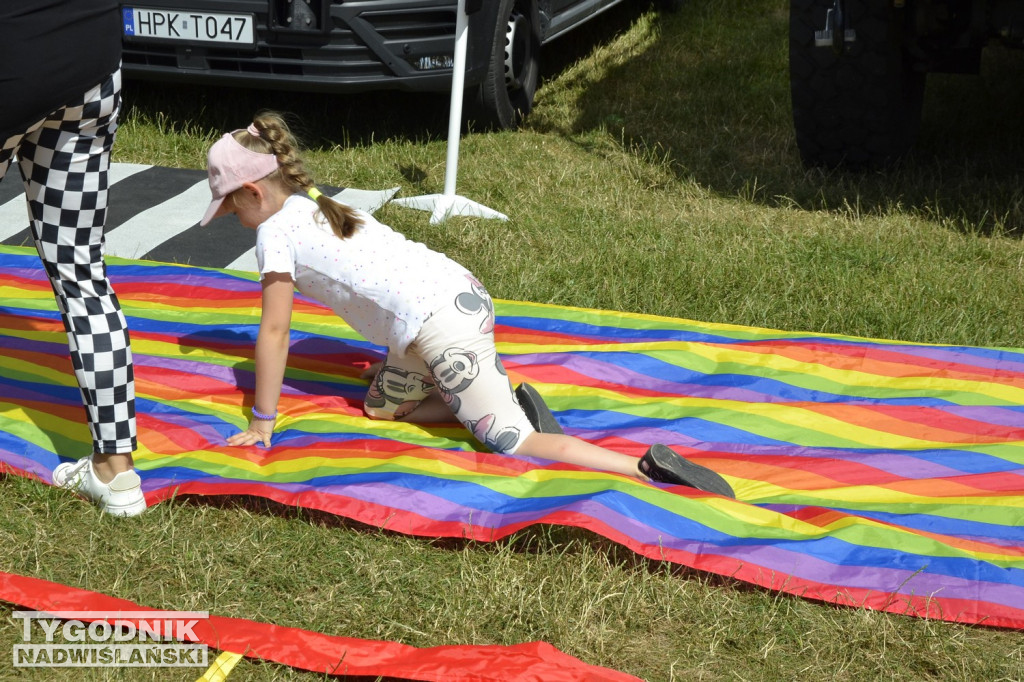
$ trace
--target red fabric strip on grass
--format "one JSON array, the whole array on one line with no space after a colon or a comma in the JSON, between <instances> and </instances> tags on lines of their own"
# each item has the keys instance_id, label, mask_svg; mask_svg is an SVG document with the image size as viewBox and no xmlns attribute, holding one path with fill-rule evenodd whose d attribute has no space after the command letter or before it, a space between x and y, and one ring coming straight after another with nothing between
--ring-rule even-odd
<instances>
[{"instance_id":1,"label":"red fabric strip on grass","mask_svg":"<svg viewBox=\"0 0 1024 682\"><path fill-rule=\"evenodd\" d=\"M586 664L541 641L508 646L490 645L459 645L419 648L399 643L332 636L306 630L211 614L194 628L198 643L212 648L279 663L290 667L341 676L381 676L412 680L479 681L542 681L546 682L595 681L634 681L638 678L612 670ZM163 610L144 607L127 600L35 578L0 571L0 599L23 608L51 613L75 611L107 611L113 619L119 612L142 611L158 616Z\"/></svg>"}]
</instances>

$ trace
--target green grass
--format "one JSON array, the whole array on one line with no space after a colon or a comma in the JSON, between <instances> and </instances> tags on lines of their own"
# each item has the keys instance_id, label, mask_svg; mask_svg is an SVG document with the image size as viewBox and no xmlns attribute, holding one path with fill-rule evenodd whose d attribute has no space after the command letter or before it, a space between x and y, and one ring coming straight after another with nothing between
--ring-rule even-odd
<instances>
[{"instance_id":1,"label":"green grass","mask_svg":"<svg viewBox=\"0 0 1024 682\"><path fill-rule=\"evenodd\" d=\"M432 227L423 213L390 205L377 217L467 264L497 297L666 315L713 322L956 344L1023 347L1024 118L1024 52L987 54L982 77L931 77L916 155L892 170L861 175L807 171L800 166L791 128L786 55L787 9L782 0L695 0L675 16L622 7L545 50L550 59L533 115L520 131L466 135L461 144L458 193L510 215L510 222L460 218ZM1024 678L1024 646L1018 633L831 607L646 560L591 534L570 528L535 528L494 544L410 538L256 500L175 500L127 523L103 517L86 503L38 483L8 477L0 501L0 567L164 608L198 609L354 637L391 639L414 645L515 643L543 639L575 657L653 680L1008 680ZM202 168L208 144L264 106L300 115L310 166L321 183L372 189L402 186L402 196L441 191L444 181L446 98L382 93L354 98L130 84L115 156L118 161ZM106 671L60 676L49 670L30 679L194 679L195 673ZM318 679L274 664L244 661L230 680ZM11 619L0 619L0 653L19 636Z\"/></svg>"}]
</instances>

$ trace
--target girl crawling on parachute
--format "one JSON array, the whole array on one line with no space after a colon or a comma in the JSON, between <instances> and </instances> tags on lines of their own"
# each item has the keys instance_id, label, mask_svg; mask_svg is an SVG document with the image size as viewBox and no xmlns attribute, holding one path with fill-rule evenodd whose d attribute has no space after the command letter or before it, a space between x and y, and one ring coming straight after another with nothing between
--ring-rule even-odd
<instances>
[{"instance_id":1,"label":"girl crawling on parachute","mask_svg":"<svg viewBox=\"0 0 1024 682\"><path fill-rule=\"evenodd\" d=\"M255 351L256 378L255 399L248 429L227 439L231 446L270 445L288 355L294 289L328 306L368 340L389 348L383 364L373 373L363 409L370 418L421 423L450 422L453 415L489 449L504 454L538 457L660 482L683 485L733 498L733 490L721 476L682 457L665 445L655 444L639 459L564 434L537 392L526 383L513 390L495 348L493 303L486 289L466 268L444 255L406 238L374 218L319 193L300 158L296 140L280 114L263 113L246 128L227 133L208 150L208 176L213 199L200 224L233 212L245 226L256 230L256 252L262 287L262 313Z\"/></svg>"}]
</instances>

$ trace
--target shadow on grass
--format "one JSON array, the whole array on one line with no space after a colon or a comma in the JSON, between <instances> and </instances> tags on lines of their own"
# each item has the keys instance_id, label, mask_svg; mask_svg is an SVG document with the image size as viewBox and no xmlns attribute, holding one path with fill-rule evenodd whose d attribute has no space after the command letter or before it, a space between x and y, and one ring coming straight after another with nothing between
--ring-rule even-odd
<instances>
[{"instance_id":1,"label":"shadow on grass","mask_svg":"<svg viewBox=\"0 0 1024 682\"><path fill-rule=\"evenodd\" d=\"M328 149L334 146L363 146L388 139L428 140L444 136L447 130L448 96L384 91L346 95L336 94L218 87L175 83L162 83L129 79L125 85L125 99L128 109L125 119L138 118L164 124L177 130L189 130L214 136L246 124L256 112L266 109L299 115L299 119L289 119L295 133L308 149Z\"/></svg>"},{"instance_id":2,"label":"shadow on grass","mask_svg":"<svg viewBox=\"0 0 1024 682\"><path fill-rule=\"evenodd\" d=\"M929 75L921 132L913 154L893 168L865 173L827 172L802 168L792 129L788 71L788 8L779 0L755 0L751 3L689 2L679 13L655 15L649 27L640 13L609 13L609 18L621 24L620 29L646 32L644 50L625 61L617 59L616 46L594 56L596 77L578 76L572 83L553 83L551 88L580 91L574 102L575 116L565 129L540 121L538 130L575 136L604 128L638 150L669 159L676 174L716 193L768 205L871 214L898 210L969 232L1024 232L1024 131L1024 51L992 49L986 52L981 76Z\"/></svg>"},{"instance_id":3,"label":"shadow on grass","mask_svg":"<svg viewBox=\"0 0 1024 682\"><path fill-rule=\"evenodd\" d=\"M699 570L669 561L649 558L639 554L625 546L587 529L565 525L533 524L506 536L485 540L462 537L419 537L368 524L330 512L281 503L270 499L252 495L215 495L207 496L186 494L166 500L160 504L181 504L194 507L209 507L221 510L238 511L257 516L269 516L331 530L342 530L366 536L375 536L421 542L445 552L459 552L471 549L492 553L509 552L525 555L566 555L593 554L604 558L609 565L646 572L652 575L670 575L680 579L695 580L708 587L725 588L743 592L764 590L759 586L737 579Z\"/></svg>"},{"instance_id":4,"label":"shadow on grass","mask_svg":"<svg viewBox=\"0 0 1024 682\"><path fill-rule=\"evenodd\" d=\"M987 50L981 76L930 75L920 136L912 156L890 169L864 173L806 170L800 162L792 128L788 72L788 4L780 0L752 0L747 4L718 0L691 0L677 13L652 13L645 2L625 2L544 47L538 108L525 125L537 132L562 135L586 145L589 133L603 130L644 159L669 162L675 175L721 195L769 206L834 211L855 215L901 212L966 232L1024 234L1024 94L1024 51ZM302 117L295 131L308 149L365 146L388 140L441 140L447 135L448 95L379 91L349 95L220 88L131 81L125 86L129 115L211 135L239 126L261 108L295 112ZM643 47L623 59L623 35L639 33ZM403 173L411 183L423 171L411 167Z\"/></svg>"}]
</instances>

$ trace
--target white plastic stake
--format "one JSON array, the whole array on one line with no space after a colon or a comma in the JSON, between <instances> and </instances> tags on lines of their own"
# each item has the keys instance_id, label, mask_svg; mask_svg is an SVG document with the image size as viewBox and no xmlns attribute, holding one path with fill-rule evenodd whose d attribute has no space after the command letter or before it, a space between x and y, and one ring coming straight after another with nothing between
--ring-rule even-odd
<instances>
[{"instance_id":1,"label":"white plastic stake","mask_svg":"<svg viewBox=\"0 0 1024 682\"><path fill-rule=\"evenodd\" d=\"M445 222L451 215L471 216L504 220L509 220L506 215L456 194L457 167L461 132L462 107L466 64L466 55L468 39L468 19L465 9L465 0L458 0L455 43L445 177L443 194L434 194L408 198L393 199L391 203L432 212L430 224Z\"/></svg>"}]
</instances>

